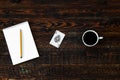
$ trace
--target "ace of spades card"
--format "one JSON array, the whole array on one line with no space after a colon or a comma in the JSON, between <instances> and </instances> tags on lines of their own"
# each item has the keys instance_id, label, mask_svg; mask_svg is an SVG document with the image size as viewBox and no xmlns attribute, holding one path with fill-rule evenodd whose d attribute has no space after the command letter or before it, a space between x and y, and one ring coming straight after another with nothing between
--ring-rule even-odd
<instances>
[{"instance_id":1,"label":"ace of spades card","mask_svg":"<svg viewBox=\"0 0 120 80\"><path fill-rule=\"evenodd\" d=\"M65 34L57 30L56 30L50 42L51 45L57 48L59 48L65 36Z\"/></svg>"}]
</instances>

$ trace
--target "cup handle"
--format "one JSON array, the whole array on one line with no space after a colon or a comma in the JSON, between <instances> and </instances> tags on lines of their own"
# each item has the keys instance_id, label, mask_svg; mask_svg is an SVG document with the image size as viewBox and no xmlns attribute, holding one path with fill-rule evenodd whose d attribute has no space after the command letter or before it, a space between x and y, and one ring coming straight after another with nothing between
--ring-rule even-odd
<instances>
[{"instance_id":1,"label":"cup handle","mask_svg":"<svg viewBox=\"0 0 120 80\"><path fill-rule=\"evenodd\" d=\"M99 39L103 39L103 37L99 37Z\"/></svg>"}]
</instances>

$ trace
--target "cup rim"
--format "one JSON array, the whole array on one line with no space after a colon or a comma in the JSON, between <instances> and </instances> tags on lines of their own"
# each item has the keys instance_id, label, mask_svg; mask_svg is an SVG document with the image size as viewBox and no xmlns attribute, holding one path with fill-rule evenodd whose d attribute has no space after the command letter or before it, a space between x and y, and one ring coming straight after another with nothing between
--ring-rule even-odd
<instances>
[{"instance_id":1,"label":"cup rim","mask_svg":"<svg viewBox=\"0 0 120 80\"><path fill-rule=\"evenodd\" d=\"M90 47L94 46L98 43L99 39L98 33L94 30L88 30L84 32L82 36L82 40L83 44L89 47ZM97 39L95 43L91 45L86 44L84 41L84 35L88 32L93 32L97 37Z\"/></svg>"}]
</instances>

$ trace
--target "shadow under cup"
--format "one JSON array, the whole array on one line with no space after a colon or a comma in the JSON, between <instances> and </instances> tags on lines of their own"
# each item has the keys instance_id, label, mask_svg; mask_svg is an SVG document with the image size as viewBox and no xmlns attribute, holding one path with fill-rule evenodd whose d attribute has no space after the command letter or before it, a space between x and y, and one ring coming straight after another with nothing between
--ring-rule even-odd
<instances>
[{"instance_id":1,"label":"shadow under cup","mask_svg":"<svg viewBox=\"0 0 120 80\"><path fill-rule=\"evenodd\" d=\"M97 33L98 32L96 32L93 30L88 30L84 32L82 38L82 40L84 44L85 45L89 47L90 47L94 46L98 43L99 39L103 39L103 37L99 37Z\"/></svg>"}]
</instances>

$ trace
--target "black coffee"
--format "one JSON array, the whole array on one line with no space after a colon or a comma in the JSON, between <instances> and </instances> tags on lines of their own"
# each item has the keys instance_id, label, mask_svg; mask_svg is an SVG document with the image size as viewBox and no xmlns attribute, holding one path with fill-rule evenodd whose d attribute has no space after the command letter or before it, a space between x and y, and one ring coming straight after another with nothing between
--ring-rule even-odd
<instances>
[{"instance_id":1,"label":"black coffee","mask_svg":"<svg viewBox=\"0 0 120 80\"><path fill-rule=\"evenodd\" d=\"M97 39L97 37L95 33L91 32L87 32L87 34L86 32L83 38L84 42L88 45L92 45L96 43Z\"/></svg>"}]
</instances>

